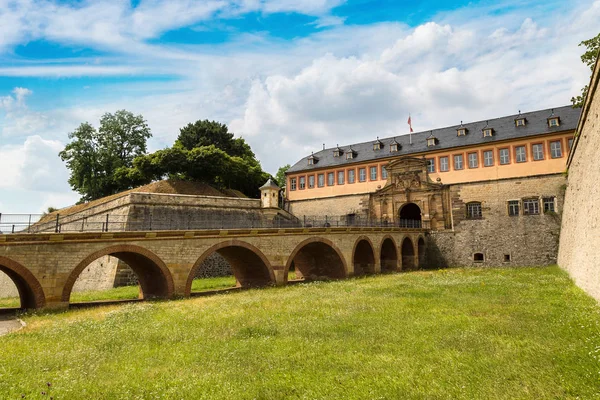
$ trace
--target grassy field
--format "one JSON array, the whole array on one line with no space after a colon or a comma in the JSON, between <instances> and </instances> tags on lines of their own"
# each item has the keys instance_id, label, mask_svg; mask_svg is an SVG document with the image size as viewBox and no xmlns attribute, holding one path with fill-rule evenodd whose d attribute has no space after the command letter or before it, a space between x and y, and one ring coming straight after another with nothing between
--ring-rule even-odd
<instances>
[{"instance_id":1,"label":"grassy field","mask_svg":"<svg viewBox=\"0 0 600 400\"><path fill-rule=\"evenodd\" d=\"M459 269L389 275L324 283L314 283L167 302L141 303L72 311L56 314L25 315L26 329L0 338L0 398L38 398L51 382L50 395L57 399L280 399L577 399L600 398L600 308L556 267L508 269Z\"/></svg>"}]
</instances>

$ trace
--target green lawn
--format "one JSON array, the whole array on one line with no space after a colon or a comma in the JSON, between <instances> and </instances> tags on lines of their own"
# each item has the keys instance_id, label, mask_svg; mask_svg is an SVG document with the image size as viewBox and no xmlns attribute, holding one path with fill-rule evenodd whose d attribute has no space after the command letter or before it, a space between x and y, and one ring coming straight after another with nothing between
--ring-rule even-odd
<instances>
[{"instance_id":1,"label":"green lawn","mask_svg":"<svg viewBox=\"0 0 600 400\"><path fill-rule=\"evenodd\" d=\"M25 315L26 329L0 338L0 398L38 398L47 381L51 383L50 395L57 399L280 399L591 399L600 397L600 307L572 283L563 271L553 268L458 269L410 273L246 291L177 301L141 303L71 311L57 314Z\"/></svg>"}]
</instances>

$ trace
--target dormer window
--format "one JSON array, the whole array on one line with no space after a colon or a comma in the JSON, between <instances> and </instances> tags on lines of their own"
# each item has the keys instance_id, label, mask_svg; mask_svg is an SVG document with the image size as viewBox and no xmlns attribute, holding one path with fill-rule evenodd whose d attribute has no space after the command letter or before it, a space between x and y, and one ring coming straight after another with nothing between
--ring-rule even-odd
<instances>
[{"instance_id":1,"label":"dormer window","mask_svg":"<svg viewBox=\"0 0 600 400\"><path fill-rule=\"evenodd\" d=\"M559 117L552 117L548 118L548 126L551 127L556 127L560 126L560 124Z\"/></svg>"},{"instance_id":2,"label":"dormer window","mask_svg":"<svg viewBox=\"0 0 600 400\"><path fill-rule=\"evenodd\" d=\"M483 131L483 137L492 137L493 135L493 129L491 128L485 128L481 131Z\"/></svg>"},{"instance_id":3,"label":"dormer window","mask_svg":"<svg viewBox=\"0 0 600 400\"><path fill-rule=\"evenodd\" d=\"M462 127L457 129L457 136L466 136L467 131L466 128Z\"/></svg>"},{"instance_id":4,"label":"dormer window","mask_svg":"<svg viewBox=\"0 0 600 400\"><path fill-rule=\"evenodd\" d=\"M382 149L383 145L383 143L377 137L377 141L373 143L373 150L376 151Z\"/></svg>"},{"instance_id":5,"label":"dormer window","mask_svg":"<svg viewBox=\"0 0 600 400\"><path fill-rule=\"evenodd\" d=\"M308 156L308 165L313 165L317 163L318 162L318 158L313 155L312 154L309 158Z\"/></svg>"},{"instance_id":6,"label":"dormer window","mask_svg":"<svg viewBox=\"0 0 600 400\"><path fill-rule=\"evenodd\" d=\"M343 154L343 150L339 148L339 145L337 145L336 148L333 153L334 157L339 157Z\"/></svg>"},{"instance_id":7,"label":"dormer window","mask_svg":"<svg viewBox=\"0 0 600 400\"><path fill-rule=\"evenodd\" d=\"M437 139L435 138L427 138L427 146L435 146L437 141Z\"/></svg>"},{"instance_id":8,"label":"dormer window","mask_svg":"<svg viewBox=\"0 0 600 400\"><path fill-rule=\"evenodd\" d=\"M525 118L519 118L515 119L515 126L517 127L524 126L526 125L526 121Z\"/></svg>"},{"instance_id":9,"label":"dormer window","mask_svg":"<svg viewBox=\"0 0 600 400\"><path fill-rule=\"evenodd\" d=\"M346 158L347 160L352 159L353 159L355 154L354 153L353 151L348 151L350 152L346 153Z\"/></svg>"}]
</instances>

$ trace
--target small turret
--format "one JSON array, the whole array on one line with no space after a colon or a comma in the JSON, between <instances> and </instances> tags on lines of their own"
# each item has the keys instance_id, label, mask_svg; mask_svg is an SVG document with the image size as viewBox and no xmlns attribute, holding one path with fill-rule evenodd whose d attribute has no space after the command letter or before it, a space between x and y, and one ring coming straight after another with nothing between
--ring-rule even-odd
<instances>
[{"instance_id":1,"label":"small turret","mask_svg":"<svg viewBox=\"0 0 600 400\"><path fill-rule=\"evenodd\" d=\"M278 208L278 196L280 189L277 184L276 184L270 179L260 188L261 192L261 204L262 208Z\"/></svg>"}]
</instances>

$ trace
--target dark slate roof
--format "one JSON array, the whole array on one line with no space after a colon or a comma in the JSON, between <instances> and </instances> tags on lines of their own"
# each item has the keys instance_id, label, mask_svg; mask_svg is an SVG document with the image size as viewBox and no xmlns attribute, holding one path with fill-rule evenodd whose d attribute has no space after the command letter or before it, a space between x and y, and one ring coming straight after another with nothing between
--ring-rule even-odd
<instances>
[{"instance_id":1,"label":"dark slate roof","mask_svg":"<svg viewBox=\"0 0 600 400\"><path fill-rule=\"evenodd\" d=\"M258 189L260 190L267 189L274 189L278 190L280 189L278 185L273 182L272 179L269 178L267 182L262 186Z\"/></svg>"},{"instance_id":2,"label":"dark slate roof","mask_svg":"<svg viewBox=\"0 0 600 400\"><path fill-rule=\"evenodd\" d=\"M325 149L313 154L319 161L313 165L308 165L308 156L303 158L288 169L287 173L291 173L352 164L385 158L402 156L417 153L476 145L526 137L572 130L576 129L580 114L582 109L574 109L569 106L512 115L489 120L462 124L467 130L466 136L457 136L458 125L416 133L412 133L412 144L409 143L409 134L380 139L384 147L380 150L373 150L373 144L377 139L367 142L348 145L339 147L345 152L341 157L333 157L334 148ZM549 128L547 120L551 115L553 111L555 116L560 118L560 127ZM397 152L390 152L390 145L394 140L403 147ZM482 130L486 126L493 129L493 136L484 138ZM432 135L437 139L437 145L428 147L426 139ZM526 118L526 126L515 127L516 118ZM345 153L351 148L355 153L354 158L346 160Z\"/></svg>"}]
</instances>

